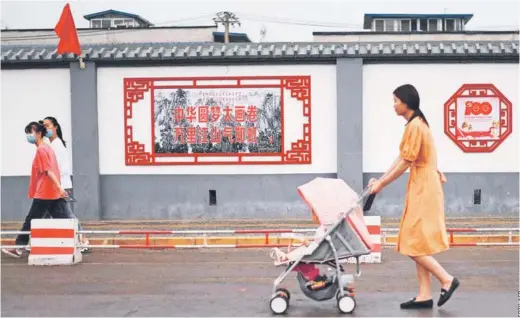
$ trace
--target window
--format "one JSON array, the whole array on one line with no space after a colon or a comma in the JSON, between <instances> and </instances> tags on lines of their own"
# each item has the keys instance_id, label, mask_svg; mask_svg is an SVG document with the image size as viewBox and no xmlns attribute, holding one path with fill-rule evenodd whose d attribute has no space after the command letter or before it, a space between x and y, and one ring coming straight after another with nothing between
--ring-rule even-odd
<instances>
[{"instance_id":1,"label":"window","mask_svg":"<svg viewBox=\"0 0 520 318\"><path fill-rule=\"evenodd\" d=\"M125 25L128 26L134 26L134 20L132 19L125 19L124 22Z\"/></svg>"},{"instance_id":2,"label":"window","mask_svg":"<svg viewBox=\"0 0 520 318\"><path fill-rule=\"evenodd\" d=\"M387 19L383 20L374 20L373 23L373 31L378 32L393 32L398 31L401 27L400 20L396 20ZM408 30L410 27L410 20L406 20L408 23Z\"/></svg>"},{"instance_id":3,"label":"window","mask_svg":"<svg viewBox=\"0 0 520 318\"><path fill-rule=\"evenodd\" d=\"M418 21L415 19L414 18L411 22L411 31L419 31L420 29L418 27Z\"/></svg>"},{"instance_id":4,"label":"window","mask_svg":"<svg viewBox=\"0 0 520 318\"><path fill-rule=\"evenodd\" d=\"M453 19L448 19L447 18L446 23L445 31L456 31L456 26L455 22L457 22Z\"/></svg>"},{"instance_id":5,"label":"window","mask_svg":"<svg viewBox=\"0 0 520 318\"><path fill-rule=\"evenodd\" d=\"M98 19L94 20L91 20L91 28L101 28L101 20L97 20Z\"/></svg>"},{"instance_id":6,"label":"window","mask_svg":"<svg viewBox=\"0 0 520 318\"><path fill-rule=\"evenodd\" d=\"M379 32L383 32L384 30L384 21L382 20L375 20L375 24L374 22L375 27L374 31Z\"/></svg>"},{"instance_id":7,"label":"window","mask_svg":"<svg viewBox=\"0 0 520 318\"><path fill-rule=\"evenodd\" d=\"M386 32L390 32L395 31L395 25L394 20L385 20L385 30Z\"/></svg>"},{"instance_id":8,"label":"window","mask_svg":"<svg viewBox=\"0 0 520 318\"><path fill-rule=\"evenodd\" d=\"M400 31L406 32L410 32L411 30L411 21L409 20L401 20L400 23L401 21L400 27Z\"/></svg>"},{"instance_id":9,"label":"window","mask_svg":"<svg viewBox=\"0 0 520 318\"><path fill-rule=\"evenodd\" d=\"M103 19L102 22L102 28L110 28L112 26L111 23L112 21L109 19Z\"/></svg>"},{"instance_id":10,"label":"window","mask_svg":"<svg viewBox=\"0 0 520 318\"><path fill-rule=\"evenodd\" d=\"M124 20L120 19L114 19L113 22L114 22L114 26L116 26L124 24Z\"/></svg>"},{"instance_id":11,"label":"window","mask_svg":"<svg viewBox=\"0 0 520 318\"><path fill-rule=\"evenodd\" d=\"M428 22L428 31L432 32L433 31L438 31L438 23L437 19L429 19Z\"/></svg>"}]
</instances>

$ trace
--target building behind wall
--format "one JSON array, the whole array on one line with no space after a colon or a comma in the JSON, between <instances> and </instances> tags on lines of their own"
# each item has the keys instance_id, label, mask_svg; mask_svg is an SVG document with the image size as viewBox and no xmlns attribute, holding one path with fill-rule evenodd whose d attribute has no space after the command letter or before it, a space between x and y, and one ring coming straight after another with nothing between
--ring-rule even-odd
<instances>
[{"instance_id":1,"label":"building behind wall","mask_svg":"<svg viewBox=\"0 0 520 318\"><path fill-rule=\"evenodd\" d=\"M519 30L505 31L473 30L467 30L466 25L472 18L473 14L378 14L368 13L364 15L363 31L333 32L325 32L319 31L313 32L313 41L318 42L377 42L390 41L394 42L415 41L518 41Z\"/></svg>"},{"instance_id":2,"label":"building behind wall","mask_svg":"<svg viewBox=\"0 0 520 318\"><path fill-rule=\"evenodd\" d=\"M82 219L286 218L308 218L308 212L295 189L316 176L342 178L357 191L361 191L371 177L381 176L397 156L404 123L393 111L392 91L401 84L413 83L421 93L421 106L429 121L439 153L439 168L449 179L444 186L447 216L517 216L519 211L519 133L515 126L520 124L517 115L510 124L508 115L518 113L518 42L513 40L386 41L376 45L371 41L344 46L337 43L241 43L161 44L139 43L126 47L111 44L83 45L86 67L82 70L72 56L55 54L52 46L28 46L6 45L2 46L2 199L2 220L18 220L30 208L26 193L34 148L26 143L24 134L14 134L30 121L52 115L60 120L71 151L77 214ZM197 155L197 140L188 146L171 142L180 130L186 141L189 137L188 129L194 122L204 127L199 104L194 118L188 108L180 113L174 109L183 99L207 101L209 95L223 105L235 100L252 114L246 106L256 105L268 115L255 115L259 127L269 128L264 135L258 135L258 143L215 144L208 156ZM477 96L485 90L474 87L464 90L467 84L492 84L503 98L503 132L513 130L492 152L466 152L447 133L458 134L452 116L458 100L452 98L457 91ZM370 213L393 217L400 216L403 206L407 177L402 177L379 194ZM212 155L221 150L241 149L231 155ZM183 126L175 123L184 115ZM232 130L237 138L236 124ZM467 146L471 141L458 142ZM450 128L445 133L445 122Z\"/></svg>"},{"instance_id":3,"label":"building behind wall","mask_svg":"<svg viewBox=\"0 0 520 318\"><path fill-rule=\"evenodd\" d=\"M155 26L153 23L136 14L124 12L116 10L111 9L109 10L103 11L90 14L84 16L85 19L89 21L90 28L94 29L127 28L147 28Z\"/></svg>"},{"instance_id":4,"label":"building behind wall","mask_svg":"<svg viewBox=\"0 0 520 318\"><path fill-rule=\"evenodd\" d=\"M224 43L224 33L219 31L214 23L204 25L184 26L156 26L151 22L136 14L113 10L107 10L90 14L83 16L89 23L89 28L78 28L79 41L82 45L95 44L123 44L130 45L134 43L176 43L181 42L190 43L213 42ZM53 28L46 29L14 29L2 30L1 45L57 45L58 39ZM247 34L230 32L230 42L251 42Z\"/></svg>"}]
</instances>

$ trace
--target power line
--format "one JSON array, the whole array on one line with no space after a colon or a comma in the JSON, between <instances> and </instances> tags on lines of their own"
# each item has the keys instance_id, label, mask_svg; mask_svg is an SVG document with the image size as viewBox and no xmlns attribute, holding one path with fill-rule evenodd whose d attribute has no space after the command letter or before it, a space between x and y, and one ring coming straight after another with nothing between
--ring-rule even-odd
<instances>
[{"instance_id":1,"label":"power line","mask_svg":"<svg viewBox=\"0 0 520 318\"><path fill-rule=\"evenodd\" d=\"M82 37L97 36L102 35L100 36L106 35L105 36L135 31L138 30L146 30L146 28L138 28L140 29L130 28L119 29L113 28L115 29L90 29L87 31L79 31L78 36ZM1 39L2 42L13 41L43 40L50 39L56 39L58 38L56 34L38 35L19 36L9 37L4 34ZM203 18L207 18L213 16L212 14L210 15L203 15L201 16L161 22L158 24L168 24L198 20Z\"/></svg>"},{"instance_id":2,"label":"power line","mask_svg":"<svg viewBox=\"0 0 520 318\"><path fill-rule=\"evenodd\" d=\"M303 20L293 20L285 18L278 18L246 14L240 14L244 20L285 24L299 25L304 26L313 26L337 28L362 30L362 25L358 24L336 23L330 23L317 21ZM213 20L216 24L223 24L226 29L225 36L229 42L229 26L241 25L239 19L234 13L228 12L219 12ZM92 29L78 32L79 37L102 36L107 36L129 32L133 32L144 29L125 28L126 29ZM9 37L4 33L1 39L2 42L12 41L14 42L36 40L57 39L56 34L17 36ZM208 18L212 16L212 13L198 16L161 22L155 25L168 24L172 24L186 22ZM476 31L499 29L511 29L518 30L518 25L494 25L492 26L480 26ZM465 31L472 31L467 29Z\"/></svg>"},{"instance_id":3,"label":"power line","mask_svg":"<svg viewBox=\"0 0 520 318\"><path fill-rule=\"evenodd\" d=\"M262 22L268 22L284 24L289 24L307 26L335 27L344 28L349 28L362 29L364 25L360 24L336 23L323 22L321 21L299 20L293 20L286 18L278 18L263 16L253 15L244 13L240 13L243 20L246 20ZM486 29L511 28L512 29L518 30L519 25L486 25L478 27L480 32Z\"/></svg>"},{"instance_id":4,"label":"power line","mask_svg":"<svg viewBox=\"0 0 520 318\"><path fill-rule=\"evenodd\" d=\"M289 24L307 26L335 27L350 28L362 28L362 24L356 24L334 23L330 23L318 21L303 20L299 20L283 18L279 18L263 16L246 14L240 14L244 20L248 20L264 22L270 22L284 24Z\"/></svg>"},{"instance_id":5,"label":"power line","mask_svg":"<svg viewBox=\"0 0 520 318\"><path fill-rule=\"evenodd\" d=\"M181 19L164 21L165 22L154 23L154 25L176 24L179 23L193 21L194 21L202 19L210 18L214 16L213 12L209 14L207 14L199 16L194 17L186 18Z\"/></svg>"}]
</instances>

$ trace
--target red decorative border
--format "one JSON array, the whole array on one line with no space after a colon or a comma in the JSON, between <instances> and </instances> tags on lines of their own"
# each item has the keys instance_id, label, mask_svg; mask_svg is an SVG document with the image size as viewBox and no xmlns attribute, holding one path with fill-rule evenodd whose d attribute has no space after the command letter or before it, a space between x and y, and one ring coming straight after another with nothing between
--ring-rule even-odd
<instances>
[{"instance_id":1,"label":"red decorative border","mask_svg":"<svg viewBox=\"0 0 520 318\"><path fill-rule=\"evenodd\" d=\"M125 161L127 166L166 165L236 165L301 164L312 164L311 131L311 83L310 76L252 76L250 77L186 77L164 78L124 78ZM203 88L281 88L281 127L282 151L278 153L235 153L231 154L223 153L170 154L155 154L154 143L154 90L164 88L182 88ZM284 89L290 90L290 96L302 102L303 115L307 122L303 124L303 137L292 143L290 149L286 150L284 143ZM133 128L129 122L133 115L132 109L134 103L143 99L146 92L150 92L151 96L150 106L152 115L151 144L151 152L146 152L144 144L133 140ZM183 162L170 162L156 160L160 157L192 157L195 161ZM200 161L199 157L228 157L239 158L235 161ZM280 157L279 161L242 160L245 157ZM212 81L235 81L235 84L198 85L201 82L210 82ZM268 80L277 80L279 84L265 84ZM254 84L254 81L263 81L263 84ZM173 84L164 82L179 82Z\"/></svg>"},{"instance_id":2,"label":"red decorative border","mask_svg":"<svg viewBox=\"0 0 520 318\"><path fill-rule=\"evenodd\" d=\"M444 105L444 130L446 135L463 151L467 153L489 153L494 151L512 132L512 103L492 84L464 84L450 98ZM495 97L499 99L500 111L500 123L499 129L500 135L498 139L461 140L457 138L456 134L457 120L457 99L461 97L471 97L469 96L488 97Z\"/></svg>"},{"instance_id":3,"label":"red decorative border","mask_svg":"<svg viewBox=\"0 0 520 318\"><path fill-rule=\"evenodd\" d=\"M128 120L133 118L133 103L143 99L144 97L144 93L150 90L153 85L153 80L147 79L124 79L124 99L125 141L125 157L126 165L149 165L154 164L154 158L150 153L145 151L145 145L133 140L133 127L129 125Z\"/></svg>"}]
</instances>

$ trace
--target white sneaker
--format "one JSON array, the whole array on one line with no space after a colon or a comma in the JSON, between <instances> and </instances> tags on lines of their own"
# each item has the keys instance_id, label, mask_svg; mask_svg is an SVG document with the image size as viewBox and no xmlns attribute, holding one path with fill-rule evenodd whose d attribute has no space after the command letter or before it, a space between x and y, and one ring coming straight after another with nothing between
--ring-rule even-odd
<instances>
[{"instance_id":1,"label":"white sneaker","mask_svg":"<svg viewBox=\"0 0 520 318\"><path fill-rule=\"evenodd\" d=\"M287 262L286 258L286 254L279 249L277 248L273 248L271 251L270 256L275 262L274 262L276 267L277 266Z\"/></svg>"},{"instance_id":2,"label":"white sneaker","mask_svg":"<svg viewBox=\"0 0 520 318\"><path fill-rule=\"evenodd\" d=\"M93 250L92 249L89 245L90 244L88 240L85 240L85 242L80 244L84 245L83 246L80 251L82 253L89 253Z\"/></svg>"},{"instance_id":3,"label":"white sneaker","mask_svg":"<svg viewBox=\"0 0 520 318\"><path fill-rule=\"evenodd\" d=\"M15 258L20 258L22 254L22 250L20 249L2 249L2 252Z\"/></svg>"}]
</instances>

